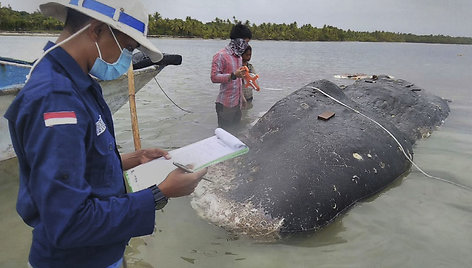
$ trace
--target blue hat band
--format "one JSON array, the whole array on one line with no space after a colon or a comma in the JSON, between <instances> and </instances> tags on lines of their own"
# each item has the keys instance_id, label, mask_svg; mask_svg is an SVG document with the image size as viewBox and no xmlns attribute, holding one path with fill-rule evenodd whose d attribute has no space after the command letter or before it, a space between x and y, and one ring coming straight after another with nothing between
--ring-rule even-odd
<instances>
[{"instance_id":1,"label":"blue hat band","mask_svg":"<svg viewBox=\"0 0 472 268\"><path fill-rule=\"evenodd\" d=\"M95 11L99 13L131 27L135 29L144 34L145 32L145 23L124 12L120 12L118 19L113 18L115 17L116 9L100 2L95 0L84 0L81 7ZM70 3L72 5L79 6L79 0L71 0Z\"/></svg>"}]
</instances>

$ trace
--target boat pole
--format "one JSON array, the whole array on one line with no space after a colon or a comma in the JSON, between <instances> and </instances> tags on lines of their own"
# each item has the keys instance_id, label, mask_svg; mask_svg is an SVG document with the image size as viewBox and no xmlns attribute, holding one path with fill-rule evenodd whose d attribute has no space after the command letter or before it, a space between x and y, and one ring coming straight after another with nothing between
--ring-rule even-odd
<instances>
[{"instance_id":1,"label":"boat pole","mask_svg":"<svg viewBox=\"0 0 472 268\"><path fill-rule=\"evenodd\" d=\"M135 149L135 151L137 151L141 149L141 145L139 131L137 114L135 96L135 84L133 68L133 64L131 64L129 69L128 72L128 78L129 98L129 102L131 118L133 137Z\"/></svg>"}]
</instances>

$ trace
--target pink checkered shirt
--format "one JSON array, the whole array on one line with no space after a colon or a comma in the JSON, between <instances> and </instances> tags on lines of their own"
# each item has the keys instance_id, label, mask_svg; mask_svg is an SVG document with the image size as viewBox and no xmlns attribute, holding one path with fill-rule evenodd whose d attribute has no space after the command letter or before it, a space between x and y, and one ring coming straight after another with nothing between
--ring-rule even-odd
<instances>
[{"instance_id":1,"label":"pink checkered shirt","mask_svg":"<svg viewBox=\"0 0 472 268\"><path fill-rule=\"evenodd\" d=\"M219 51L214 55L212 63L211 74L211 81L214 83L220 83L220 88L219 93L217 97L216 102L223 104L226 107L234 107L242 103L242 79L238 78L235 80L229 80L232 72L234 72L242 66L242 58L234 55L229 47L225 47L225 48Z\"/></svg>"}]
</instances>

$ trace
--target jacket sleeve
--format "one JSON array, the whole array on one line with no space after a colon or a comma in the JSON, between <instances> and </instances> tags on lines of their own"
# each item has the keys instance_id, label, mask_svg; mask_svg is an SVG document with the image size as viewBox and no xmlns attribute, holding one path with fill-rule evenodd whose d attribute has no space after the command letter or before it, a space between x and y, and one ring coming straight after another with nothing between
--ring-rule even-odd
<instances>
[{"instance_id":1,"label":"jacket sleeve","mask_svg":"<svg viewBox=\"0 0 472 268\"><path fill-rule=\"evenodd\" d=\"M211 72L211 81L214 83L228 83L231 73L224 73L225 60L223 55L220 53L216 53L218 54L215 54L212 61Z\"/></svg>"},{"instance_id":2,"label":"jacket sleeve","mask_svg":"<svg viewBox=\"0 0 472 268\"><path fill-rule=\"evenodd\" d=\"M40 220L35 228L42 228L48 241L56 247L61 248L69 248L104 245L125 241L133 237L152 233L154 228L155 213L153 196L150 190L116 196L100 197L93 193L93 189L85 177L88 163L86 137L94 134L95 130L90 131L90 116L81 102L75 97L69 93L55 93L25 104L15 123L18 138L22 141L29 171L26 187L38 211ZM78 119L76 123L54 125L49 127L45 126L45 114L53 111L73 111Z\"/></svg>"}]
</instances>

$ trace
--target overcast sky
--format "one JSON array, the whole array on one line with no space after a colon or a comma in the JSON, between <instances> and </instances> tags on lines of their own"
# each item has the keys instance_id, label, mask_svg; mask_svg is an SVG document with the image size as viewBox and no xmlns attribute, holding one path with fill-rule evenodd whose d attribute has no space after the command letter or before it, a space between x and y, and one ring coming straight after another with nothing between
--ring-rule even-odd
<instances>
[{"instance_id":1,"label":"overcast sky","mask_svg":"<svg viewBox=\"0 0 472 268\"><path fill-rule=\"evenodd\" d=\"M239 20L252 22L258 24L265 22L280 23L288 23L297 22L299 27L306 23L316 27L321 27L325 24L334 26L345 30L349 29L357 31L376 31L374 30L418 34L441 34L455 36L465 36L472 37L472 0L291 0L287 1L275 0L241 0L237 1L229 0L143 0L150 13L158 12L165 18L180 18L184 19L189 16L204 22L212 21L217 17L223 19L232 19L233 15ZM12 9L30 11L38 10L38 4L42 0L0 0L2 6L11 5Z\"/></svg>"}]
</instances>

